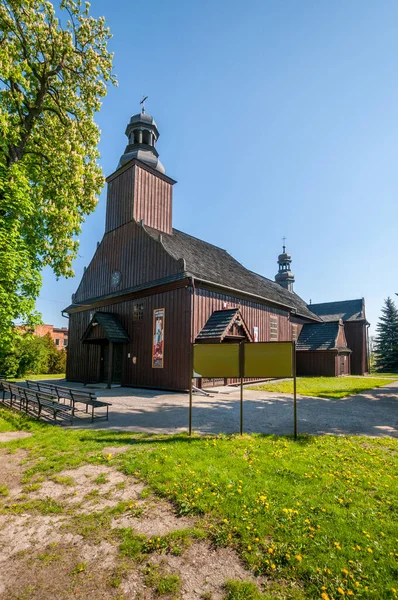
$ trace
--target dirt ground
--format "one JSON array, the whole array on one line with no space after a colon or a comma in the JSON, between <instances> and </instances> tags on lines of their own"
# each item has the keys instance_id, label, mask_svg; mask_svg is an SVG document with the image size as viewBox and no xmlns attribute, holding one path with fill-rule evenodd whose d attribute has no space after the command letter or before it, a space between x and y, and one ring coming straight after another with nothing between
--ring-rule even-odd
<instances>
[{"instance_id":1,"label":"dirt ground","mask_svg":"<svg viewBox=\"0 0 398 600\"><path fill-rule=\"evenodd\" d=\"M94 600L123 599L149 600L158 598L196 600L219 600L226 596L224 585L226 580L237 579L255 582L260 589L267 583L254 578L231 549L212 547L207 539L189 535L198 527L198 519L177 516L170 504L152 495L141 482L126 476L106 464L82 466L74 470L67 470L49 478L37 477L27 484L23 482L23 472L29 465L29 457L25 451L10 452L3 447L0 451L0 485L6 490L0 497L0 598L6 600L37 600L77 598ZM144 536L139 539L158 543L159 549L137 557L122 551L121 541L125 535ZM162 541L177 531L189 533L184 544L178 547L178 552L165 547ZM122 452L120 448L105 448L104 454Z\"/></svg>"}]
</instances>

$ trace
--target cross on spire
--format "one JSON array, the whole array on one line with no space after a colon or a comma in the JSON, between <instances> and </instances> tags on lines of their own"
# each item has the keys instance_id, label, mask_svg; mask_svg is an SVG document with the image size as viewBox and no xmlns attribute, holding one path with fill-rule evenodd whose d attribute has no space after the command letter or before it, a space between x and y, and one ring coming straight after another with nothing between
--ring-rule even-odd
<instances>
[{"instance_id":1,"label":"cross on spire","mask_svg":"<svg viewBox=\"0 0 398 600\"><path fill-rule=\"evenodd\" d=\"M142 112L144 115L145 111L145 102L148 98L148 96L143 96L142 101L141 99L140 103L142 106Z\"/></svg>"},{"instance_id":2,"label":"cross on spire","mask_svg":"<svg viewBox=\"0 0 398 600\"><path fill-rule=\"evenodd\" d=\"M286 245L285 243L287 238L285 237L282 238L283 242L283 251L285 254Z\"/></svg>"}]
</instances>

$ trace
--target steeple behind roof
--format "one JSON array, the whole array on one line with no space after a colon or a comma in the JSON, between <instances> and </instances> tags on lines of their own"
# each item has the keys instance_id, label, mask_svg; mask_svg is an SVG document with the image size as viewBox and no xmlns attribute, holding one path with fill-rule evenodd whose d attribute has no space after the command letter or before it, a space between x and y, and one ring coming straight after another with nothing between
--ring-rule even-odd
<instances>
[{"instance_id":1,"label":"steeple behind roof","mask_svg":"<svg viewBox=\"0 0 398 600\"><path fill-rule=\"evenodd\" d=\"M283 251L278 257L278 261L279 268L278 272L275 277L275 282L282 286L284 288L291 292L293 291L293 285L295 281L294 275L291 271L290 267L292 260L291 255L286 252L286 247L287 246L283 245Z\"/></svg>"}]
</instances>

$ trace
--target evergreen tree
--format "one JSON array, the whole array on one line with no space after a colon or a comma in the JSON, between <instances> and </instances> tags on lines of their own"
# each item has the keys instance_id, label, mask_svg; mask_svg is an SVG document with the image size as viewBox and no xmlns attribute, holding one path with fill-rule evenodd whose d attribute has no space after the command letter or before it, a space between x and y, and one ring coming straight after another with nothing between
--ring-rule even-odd
<instances>
[{"instance_id":1,"label":"evergreen tree","mask_svg":"<svg viewBox=\"0 0 398 600\"><path fill-rule=\"evenodd\" d=\"M391 298L387 298L382 309L382 314L376 327L377 335L375 341L376 363L376 369L380 371L389 372L398 371L398 310Z\"/></svg>"}]
</instances>

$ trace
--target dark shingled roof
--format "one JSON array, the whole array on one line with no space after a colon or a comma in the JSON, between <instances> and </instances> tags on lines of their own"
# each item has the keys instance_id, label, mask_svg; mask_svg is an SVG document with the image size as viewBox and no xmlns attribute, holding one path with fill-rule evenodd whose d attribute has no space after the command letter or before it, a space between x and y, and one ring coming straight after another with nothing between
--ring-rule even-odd
<instances>
[{"instance_id":1,"label":"dark shingled roof","mask_svg":"<svg viewBox=\"0 0 398 600\"><path fill-rule=\"evenodd\" d=\"M233 309L229 309L214 311L206 323L203 328L199 333L196 339L221 338L227 328L230 324L232 320L236 315L239 309L235 308Z\"/></svg>"},{"instance_id":2,"label":"dark shingled roof","mask_svg":"<svg viewBox=\"0 0 398 600\"><path fill-rule=\"evenodd\" d=\"M297 350L330 350L336 348L336 341L339 330L339 321L331 321L326 323L306 324L304 325L300 333L296 346Z\"/></svg>"},{"instance_id":3,"label":"dark shingled roof","mask_svg":"<svg viewBox=\"0 0 398 600\"><path fill-rule=\"evenodd\" d=\"M98 323L104 331L106 337L110 342L117 343L124 343L129 342L129 337L125 330L119 321L117 315L113 313L100 312L96 312L82 338L82 342L87 337L92 327L93 323Z\"/></svg>"},{"instance_id":4,"label":"dark shingled roof","mask_svg":"<svg viewBox=\"0 0 398 600\"><path fill-rule=\"evenodd\" d=\"M238 308L233 308L231 309L226 309L214 311L198 335L196 340L200 341L217 339L221 341L225 338L234 322L238 319L241 321L243 329L245 332L247 337L251 342L251 336L242 318Z\"/></svg>"},{"instance_id":5,"label":"dark shingled roof","mask_svg":"<svg viewBox=\"0 0 398 600\"><path fill-rule=\"evenodd\" d=\"M335 321L339 319L343 319L343 322L347 321L366 320L364 309L363 299L357 299L351 300L314 304L311 304L309 307L312 312L320 316L323 321Z\"/></svg>"},{"instance_id":6,"label":"dark shingled roof","mask_svg":"<svg viewBox=\"0 0 398 600\"><path fill-rule=\"evenodd\" d=\"M319 321L319 319L298 295L283 288L278 284L247 269L235 259L225 250L173 228L173 234L162 233L162 243L167 252L176 259L184 259L186 264L186 271L197 278L235 290L252 294L274 303L297 310L297 314L312 320ZM160 232L155 229L145 226L148 233L158 240Z\"/></svg>"}]
</instances>

